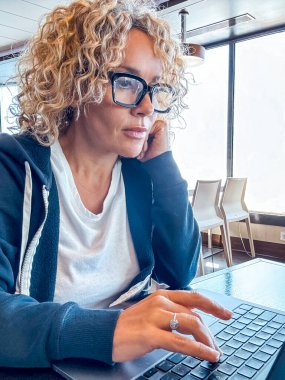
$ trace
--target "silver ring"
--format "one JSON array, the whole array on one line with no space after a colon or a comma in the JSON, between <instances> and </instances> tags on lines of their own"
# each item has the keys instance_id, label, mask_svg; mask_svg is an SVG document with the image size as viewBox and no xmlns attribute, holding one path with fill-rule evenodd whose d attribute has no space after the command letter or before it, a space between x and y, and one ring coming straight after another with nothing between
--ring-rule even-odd
<instances>
[{"instance_id":1,"label":"silver ring","mask_svg":"<svg viewBox=\"0 0 285 380\"><path fill-rule=\"evenodd\" d=\"M172 319L171 319L169 324L172 331L177 330L179 326L179 323L177 319L176 318L176 314L175 312Z\"/></svg>"}]
</instances>

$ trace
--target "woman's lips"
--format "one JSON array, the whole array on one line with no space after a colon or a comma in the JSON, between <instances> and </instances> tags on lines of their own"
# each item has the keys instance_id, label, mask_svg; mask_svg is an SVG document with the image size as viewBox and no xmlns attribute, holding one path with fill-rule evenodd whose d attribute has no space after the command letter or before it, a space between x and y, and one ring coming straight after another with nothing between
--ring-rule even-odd
<instances>
[{"instance_id":1,"label":"woman's lips","mask_svg":"<svg viewBox=\"0 0 285 380\"><path fill-rule=\"evenodd\" d=\"M135 139L145 139L147 134L147 129L143 127L144 128L138 127L134 127L136 128L131 128L123 129L123 133L128 137Z\"/></svg>"}]
</instances>

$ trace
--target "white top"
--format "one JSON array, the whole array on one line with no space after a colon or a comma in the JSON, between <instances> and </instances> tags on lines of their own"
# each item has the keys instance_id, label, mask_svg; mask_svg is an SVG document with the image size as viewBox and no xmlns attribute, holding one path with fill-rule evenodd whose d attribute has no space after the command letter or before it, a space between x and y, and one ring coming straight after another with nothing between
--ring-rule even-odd
<instances>
[{"instance_id":1,"label":"white top","mask_svg":"<svg viewBox=\"0 0 285 380\"><path fill-rule=\"evenodd\" d=\"M139 273L139 267L130 232L127 214L124 183L121 171L121 160L117 161L113 169L111 184L103 205L103 211L99 214L94 214L84 207L76 187L70 167L58 141L51 146L51 163L58 189L60 209L60 222L59 247L54 302L63 303L69 301L77 302L80 306L88 308L103 308L109 306L129 284L132 279Z\"/></svg>"}]
</instances>

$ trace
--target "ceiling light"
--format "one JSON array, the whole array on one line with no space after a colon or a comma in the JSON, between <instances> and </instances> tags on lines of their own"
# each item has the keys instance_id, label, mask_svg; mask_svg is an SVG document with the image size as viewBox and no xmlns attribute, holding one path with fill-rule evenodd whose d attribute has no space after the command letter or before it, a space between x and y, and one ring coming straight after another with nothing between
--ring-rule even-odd
<instances>
[{"instance_id":1,"label":"ceiling light","mask_svg":"<svg viewBox=\"0 0 285 380\"><path fill-rule=\"evenodd\" d=\"M201 45L194 44L188 43L186 41L186 16L190 13L185 9L183 9L179 11L179 15L181 15L181 45L184 58L185 61L187 65L188 66L192 67L197 66L203 63L205 58L205 48Z\"/></svg>"}]
</instances>

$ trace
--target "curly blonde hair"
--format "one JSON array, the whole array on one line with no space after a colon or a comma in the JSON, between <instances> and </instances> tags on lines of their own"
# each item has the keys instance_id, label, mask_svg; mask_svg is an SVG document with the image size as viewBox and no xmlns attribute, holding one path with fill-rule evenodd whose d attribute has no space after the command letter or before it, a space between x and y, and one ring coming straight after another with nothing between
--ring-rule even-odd
<instances>
[{"instance_id":1,"label":"curly blonde hair","mask_svg":"<svg viewBox=\"0 0 285 380\"><path fill-rule=\"evenodd\" d=\"M21 55L18 65L18 79L20 91L17 97L17 105L15 113L18 117L18 122L21 133L28 133L34 136L42 145L51 145L56 138L68 127L72 119L79 116L80 110L85 110L86 105L91 102L100 103L104 96L108 82L108 71L120 65L124 58L124 50L130 29L137 28L147 33L153 40L155 54L161 59L163 68L162 81L172 86L176 94L176 101L170 113L171 118L178 116L185 106L183 99L187 89L184 73L184 65L181 54L179 44L171 37L169 25L157 17L154 2L150 0L79 0L67 6L59 6L50 13L37 33L29 43L25 52Z\"/></svg>"}]
</instances>

